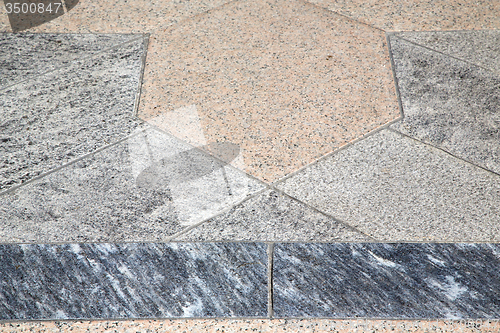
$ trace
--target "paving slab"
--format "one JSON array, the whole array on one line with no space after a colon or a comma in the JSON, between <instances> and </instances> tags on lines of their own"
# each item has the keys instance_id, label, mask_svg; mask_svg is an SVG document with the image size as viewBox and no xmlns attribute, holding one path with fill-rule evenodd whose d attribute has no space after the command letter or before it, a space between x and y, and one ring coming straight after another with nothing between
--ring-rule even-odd
<instances>
[{"instance_id":1,"label":"paving slab","mask_svg":"<svg viewBox=\"0 0 500 333\"><path fill-rule=\"evenodd\" d=\"M500 73L492 72L446 56L396 38L391 38L391 45L404 116L403 121L392 125L392 128L425 142L446 150L456 156L500 174Z\"/></svg>"},{"instance_id":2,"label":"paving slab","mask_svg":"<svg viewBox=\"0 0 500 333\"><path fill-rule=\"evenodd\" d=\"M0 54L0 89L7 86L29 79L33 76L48 72L68 65L81 58L90 56L114 46L116 46L134 39L140 38L142 34L63 34L0 34L0 47L2 51Z\"/></svg>"},{"instance_id":3,"label":"paving slab","mask_svg":"<svg viewBox=\"0 0 500 333\"><path fill-rule=\"evenodd\" d=\"M0 242L34 242L38 243L59 242L118 242L167 241L169 236L215 215L243 200L249 195L264 188L262 184L249 178L245 174L166 134L151 129L144 132L139 130L135 135L120 143L82 159L42 178L1 196L0 205Z\"/></svg>"},{"instance_id":4,"label":"paving slab","mask_svg":"<svg viewBox=\"0 0 500 333\"><path fill-rule=\"evenodd\" d=\"M264 241L270 242L289 241L369 241L371 238L338 221L319 212L306 205L276 191L268 190L234 207L228 212L220 215L207 221L186 233L174 238L175 240L186 241Z\"/></svg>"},{"instance_id":5,"label":"paving slab","mask_svg":"<svg viewBox=\"0 0 500 333\"><path fill-rule=\"evenodd\" d=\"M227 317L262 317L267 315L267 245L260 243L134 244L102 244L22 245L0 245L0 258L2 269L0 273L0 319L7 320L112 318Z\"/></svg>"},{"instance_id":6,"label":"paving slab","mask_svg":"<svg viewBox=\"0 0 500 333\"><path fill-rule=\"evenodd\" d=\"M471 241L487 242L499 240L500 213L498 209L500 201L500 177L494 174L456 158L440 150L388 130L383 130L306 168L283 182L276 185L280 190L332 216L381 241L441 241L448 242Z\"/></svg>"},{"instance_id":7,"label":"paving slab","mask_svg":"<svg viewBox=\"0 0 500 333\"><path fill-rule=\"evenodd\" d=\"M474 30L472 31L433 31L403 32L395 33L393 36L413 42L417 44L431 49L490 70L500 74L500 30Z\"/></svg>"},{"instance_id":8,"label":"paving slab","mask_svg":"<svg viewBox=\"0 0 500 333\"><path fill-rule=\"evenodd\" d=\"M310 0L310 2L371 26L387 31L409 31L444 30L465 30L500 29L500 4L485 0L436 0L432 1L422 0L401 1L395 0Z\"/></svg>"},{"instance_id":9,"label":"paving slab","mask_svg":"<svg viewBox=\"0 0 500 333\"><path fill-rule=\"evenodd\" d=\"M127 0L109 0L97 2L90 0L80 0L72 10L57 18L40 26L26 30L31 32L68 33L150 33L154 31L176 23L227 3L227 0L206 0L184 1L138 0L131 1Z\"/></svg>"},{"instance_id":10,"label":"paving slab","mask_svg":"<svg viewBox=\"0 0 500 333\"><path fill-rule=\"evenodd\" d=\"M134 116L134 106L138 93L141 64L145 49L144 40L137 40L118 49L114 49L82 61L72 66L37 77L18 85L12 86L0 92L0 107L3 113L0 125L0 149L1 153L0 176L0 191L5 190L42 174L104 146L130 135L142 122Z\"/></svg>"},{"instance_id":11,"label":"paving slab","mask_svg":"<svg viewBox=\"0 0 500 333\"><path fill-rule=\"evenodd\" d=\"M384 33L300 1L236 1L153 34L150 39L138 116L145 120L162 119L156 126L195 145L204 145L200 138L210 141L227 140L242 147L243 165L233 165L266 182L275 181L343 145L395 119L400 116ZM182 127L168 124L178 124L196 109L195 122L184 122ZM194 127L191 132L204 135L185 135Z\"/></svg>"},{"instance_id":12,"label":"paving slab","mask_svg":"<svg viewBox=\"0 0 500 333\"><path fill-rule=\"evenodd\" d=\"M291 243L275 245L273 268L273 310L276 317L390 318L395 319L440 318L445 319L498 318L500 312L498 266L500 262L500 244L384 244L376 243L354 244L323 244Z\"/></svg>"}]
</instances>

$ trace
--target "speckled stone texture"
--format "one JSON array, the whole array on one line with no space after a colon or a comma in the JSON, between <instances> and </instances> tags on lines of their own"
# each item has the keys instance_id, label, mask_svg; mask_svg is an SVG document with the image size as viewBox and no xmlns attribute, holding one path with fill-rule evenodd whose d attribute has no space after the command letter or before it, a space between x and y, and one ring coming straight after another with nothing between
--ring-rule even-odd
<instances>
[{"instance_id":1,"label":"speckled stone texture","mask_svg":"<svg viewBox=\"0 0 500 333\"><path fill-rule=\"evenodd\" d=\"M0 54L0 89L13 84L30 79L30 77L51 71L68 65L79 59L90 56L107 49L121 44L131 40L140 38L143 35L135 34L112 35L78 34L0 34L0 48L2 51Z\"/></svg>"},{"instance_id":2,"label":"speckled stone texture","mask_svg":"<svg viewBox=\"0 0 500 333\"><path fill-rule=\"evenodd\" d=\"M375 243L355 244L291 244L276 244L274 250L273 277L274 316L279 317L323 317L350 318L354 317L411 319L424 318L442 318L447 319L470 318L498 318L500 314L499 286L500 244L379 244Z\"/></svg>"},{"instance_id":3,"label":"speckled stone texture","mask_svg":"<svg viewBox=\"0 0 500 333\"><path fill-rule=\"evenodd\" d=\"M196 128L200 127L204 138L209 141L229 141L242 147L243 164L236 166L266 182L275 181L343 145L399 117L399 113L385 36L381 31L356 23L307 3L296 1L258 1L236 1L156 33L150 38L139 112L140 117L148 121L165 113L164 123L177 122L182 113L176 110L196 108L199 118ZM197 137L189 137L192 144L198 144Z\"/></svg>"},{"instance_id":4,"label":"speckled stone texture","mask_svg":"<svg viewBox=\"0 0 500 333\"><path fill-rule=\"evenodd\" d=\"M6 11L3 0L0 0L0 33L5 32L11 32L12 30L10 26L10 24L7 12Z\"/></svg>"},{"instance_id":5,"label":"speckled stone texture","mask_svg":"<svg viewBox=\"0 0 500 333\"><path fill-rule=\"evenodd\" d=\"M399 87L404 116L403 121L393 125L394 129L450 152L454 155L500 174L500 73L480 68L399 39L391 36L391 45ZM500 53L497 49L496 56L500 59ZM486 49L488 40L483 40ZM491 61L494 66L496 58ZM499 47L494 44L492 48Z\"/></svg>"},{"instance_id":6,"label":"speckled stone texture","mask_svg":"<svg viewBox=\"0 0 500 333\"><path fill-rule=\"evenodd\" d=\"M34 242L38 243L57 242L96 242L165 241L172 235L191 225L211 217L264 187L244 174L169 136L155 130L140 132L123 142L101 151L2 196L0 202L0 242ZM144 176L149 170L150 183L144 183ZM153 172L152 167L160 165Z\"/></svg>"},{"instance_id":7,"label":"speckled stone texture","mask_svg":"<svg viewBox=\"0 0 500 333\"><path fill-rule=\"evenodd\" d=\"M412 0L406 1L390 0L308 0L313 3L356 20L386 31L431 30L463 30L500 29L500 3L494 1L484 0L436 0L432 1L424 0Z\"/></svg>"},{"instance_id":8,"label":"speckled stone texture","mask_svg":"<svg viewBox=\"0 0 500 333\"><path fill-rule=\"evenodd\" d=\"M496 72L500 74L500 30L482 30L478 31L446 31L424 32L404 32L396 33L392 36L406 40L459 59Z\"/></svg>"},{"instance_id":9,"label":"speckled stone texture","mask_svg":"<svg viewBox=\"0 0 500 333\"><path fill-rule=\"evenodd\" d=\"M86 33L145 33L152 32L158 29L181 21L226 3L228 1L222 0L168 1L156 0L101 0L97 2L90 0L80 0L72 10L64 15L43 25L30 29L29 32Z\"/></svg>"},{"instance_id":10,"label":"speckled stone texture","mask_svg":"<svg viewBox=\"0 0 500 333\"><path fill-rule=\"evenodd\" d=\"M500 177L494 174L455 158L442 151L388 130L383 130L332 155L305 169L281 183L277 184L278 188L306 203L381 241L439 241L454 242L465 241L496 242L500 240Z\"/></svg>"},{"instance_id":11,"label":"speckled stone texture","mask_svg":"<svg viewBox=\"0 0 500 333\"><path fill-rule=\"evenodd\" d=\"M211 219L194 229L173 239L184 241L283 241L368 241L372 239L348 226L343 224L287 196L272 190L267 190L261 194L246 201L234 207L228 212Z\"/></svg>"},{"instance_id":12,"label":"speckled stone texture","mask_svg":"<svg viewBox=\"0 0 500 333\"><path fill-rule=\"evenodd\" d=\"M47 333L72 332L135 332L139 331L152 332L214 333L224 332L228 333L237 332L253 332L286 333L290 332L317 333L329 332L336 333L366 332L391 333L397 332L412 333L497 333L500 328L499 322L492 320L469 320L465 321L441 320L421 320L417 321L401 320L366 320L360 319L344 320L322 319L278 319L272 320L252 319L248 320L224 319L199 319L187 320L183 319L173 320L167 319L163 320L106 321L77 321L37 322L21 323L17 322L0 324L0 332L8 333L33 331Z\"/></svg>"},{"instance_id":13,"label":"speckled stone texture","mask_svg":"<svg viewBox=\"0 0 500 333\"><path fill-rule=\"evenodd\" d=\"M0 245L0 260L2 269L0 273L0 319L6 320L19 319L52 319L184 317L262 317L267 315L267 246L261 243L135 244L105 244L30 245Z\"/></svg>"},{"instance_id":14,"label":"speckled stone texture","mask_svg":"<svg viewBox=\"0 0 500 333\"><path fill-rule=\"evenodd\" d=\"M0 92L0 108L2 112L0 123L0 191L4 190L38 176L86 154L129 135L141 122L134 115L134 104L138 96L141 63L145 48L145 40L137 40L119 48L100 53L94 57L79 61L77 64L33 78L26 82L12 86Z\"/></svg>"}]
</instances>

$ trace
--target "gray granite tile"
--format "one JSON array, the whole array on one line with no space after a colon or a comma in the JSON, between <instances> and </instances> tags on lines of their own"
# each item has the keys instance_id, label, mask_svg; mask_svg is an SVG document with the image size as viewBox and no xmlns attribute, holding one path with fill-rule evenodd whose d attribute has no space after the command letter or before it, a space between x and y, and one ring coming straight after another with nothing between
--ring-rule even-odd
<instances>
[{"instance_id":1,"label":"gray granite tile","mask_svg":"<svg viewBox=\"0 0 500 333\"><path fill-rule=\"evenodd\" d=\"M240 317L267 316L267 260L266 245L261 243L212 243L114 244L105 243L101 244L31 245L0 245L0 320L20 319L24 320L39 319L158 318L173 317Z\"/></svg>"},{"instance_id":2,"label":"gray granite tile","mask_svg":"<svg viewBox=\"0 0 500 333\"><path fill-rule=\"evenodd\" d=\"M320 317L351 318L358 317L404 319L442 318L446 319L469 318L500 318L500 244L389 244L371 243L297 244L277 244L274 249L273 279L274 301L274 316L279 317Z\"/></svg>"},{"instance_id":3,"label":"gray granite tile","mask_svg":"<svg viewBox=\"0 0 500 333\"><path fill-rule=\"evenodd\" d=\"M391 45L404 115L403 121L392 125L392 128L425 142L441 148L459 157L500 174L500 74L483 69L396 38L392 36Z\"/></svg>"},{"instance_id":4,"label":"gray granite tile","mask_svg":"<svg viewBox=\"0 0 500 333\"><path fill-rule=\"evenodd\" d=\"M37 75L62 67L71 63L80 58L90 56L111 47L139 37L141 35L135 34L36 34L26 33L18 34L6 33L0 35L0 89L31 77Z\"/></svg>"},{"instance_id":5,"label":"gray granite tile","mask_svg":"<svg viewBox=\"0 0 500 333\"><path fill-rule=\"evenodd\" d=\"M170 136L154 130L138 131L135 136L32 182L0 196L0 242L35 242L39 243L56 242L83 242L164 241L170 236L193 224L209 218L242 200L248 195L262 189L263 185L249 178L240 171L215 160ZM150 183L144 184L144 170L149 171ZM158 166L155 175L151 172L151 166Z\"/></svg>"},{"instance_id":6,"label":"gray granite tile","mask_svg":"<svg viewBox=\"0 0 500 333\"><path fill-rule=\"evenodd\" d=\"M455 158L444 152L389 130L383 130L315 164L277 185L279 189L379 240L389 241L499 241L500 235L500 177L494 174Z\"/></svg>"},{"instance_id":7,"label":"gray granite tile","mask_svg":"<svg viewBox=\"0 0 500 333\"><path fill-rule=\"evenodd\" d=\"M176 240L189 241L270 241L274 242L281 241L369 241L370 237L363 234L287 196L272 190L268 190L234 207L228 212L213 218L185 234L180 235Z\"/></svg>"},{"instance_id":8,"label":"gray granite tile","mask_svg":"<svg viewBox=\"0 0 500 333\"><path fill-rule=\"evenodd\" d=\"M0 108L2 115L0 122L0 191L21 183L106 145L131 133L142 122L134 117L134 105L138 90L142 55L145 51L143 41L139 40L121 48L102 53L77 65L34 78L28 82L10 87L0 93Z\"/></svg>"},{"instance_id":9,"label":"gray granite tile","mask_svg":"<svg viewBox=\"0 0 500 333\"><path fill-rule=\"evenodd\" d=\"M436 31L414 32L402 32L394 34L395 37L403 38L418 44L474 64L493 71L500 73L500 30L473 30L469 31Z\"/></svg>"}]
</instances>

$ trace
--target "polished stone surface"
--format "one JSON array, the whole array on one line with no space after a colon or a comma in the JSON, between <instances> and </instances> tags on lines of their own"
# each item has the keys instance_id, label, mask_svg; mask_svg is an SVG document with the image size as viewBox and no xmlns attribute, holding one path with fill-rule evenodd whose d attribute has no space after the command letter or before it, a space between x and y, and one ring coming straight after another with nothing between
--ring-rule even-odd
<instances>
[{"instance_id":1,"label":"polished stone surface","mask_svg":"<svg viewBox=\"0 0 500 333\"><path fill-rule=\"evenodd\" d=\"M242 332L252 332L287 333L291 332L312 333L322 333L326 332L339 333L368 332L387 333L458 333L495 333L500 331L500 322L496 320L381 320L349 319L345 320L308 318L310 319L195 319L188 320L184 319L133 320L111 321L50 321L19 323L21 322L0 323L0 332L16 333L23 330L48 333L77 332L100 332L104 333L129 332L167 333L172 332L194 333L221 332L231 333Z\"/></svg>"},{"instance_id":2,"label":"polished stone surface","mask_svg":"<svg viewBox=\"0 0 500 333\"><path fill-rule=\"evenodd\" d=\"M392 125L392 128L425 142L446 150L456 156L500 174L500 73L495 73L418 46L392 36L391 45L404 116L403 121ZM499 46L493 43L492 48Z\"/></svg>"},{"instance_id":3,"label":"polished stone surface","mask_svg":"<svg viewBox=\"0 0 500 333\"><path fill-rule=\"evenodd\" d=\"M402 39L413 42L417 44L459 59L496 72L500 74L500 30L474 30L472 31L437 31L429 32L425 31L417 32L404 32L396 33L392 36Z\"/></svg>"},{"instance_id":4,"label":"polished stone surface","mask_svg":"<svg viewBox=\"0 0 500 333\"><path fill-rule=\"evenodd\" d=\"M268 190L234 207L228 212L220 215L205 222L191 231L174 238L175 240L188 241L271 241L327 241L331 242L338 241L370 241L371 238L287 196L272 190Z\"/></svg>"},{"instance_id":5,"label":"polished stone surface","mask_svg":"<svg viewBox=\"0 0 500 333\"><path fill-rule=\"evenodd\" d=\"M500 176L494 174L455 158L442 151L388 130L383 130L336 153L305 169L277 185L279 189L365 233L380 241L444 241L449 242L472 241L500 242Z\"/></svg>"},{"instance_id":6,"label":"polished stone surface","mask_svg":"<svg viewBox=\"0 0 500 333\"><path fill-rule=\"evenodd\" d=\"M139 111L139 116L146 121L154 120L157 126L195 145L205 145L204 141L229 141L240 146L243 158L242 163L233 165L266 182L275 181L343 145L399 117L399 113L385 36L383 32L335 15L310 4L294 0L236 1L153 34L150 39ZM168 125L182 122L187 115L194 120L182 123L183 133L177 133L179 126Z\"/></svg>"},{"instance_id":7,"label":"polished stone surface","mask_svg":"<svg viewBox=\"0 0 500 333\"><path fill-rule=\"evenodd\" d=\"M166 241L172 235L191 225L209 218L241 201L247 196L264 188L261 184L242 173L178 140L156 130L148 130L137 134L121 143L110 147L2 196L0 202L0 242L6 243L21 242L101 242ZM146 183L145 174L151 183Z\"/></svg>"},{"instance_id":8,"label":"polished stone surface","mask_svg":"<svg viewBox=\"0 0 500 333\"><path fill-rule=\"evenodd\" d=\"M350 318L357 317L402 319L411 318L496 318L500 316L499 282L500 244L379 244L375 243L327 244L312 244L290 243L292 244L275 244L273 269L274 313L276 317L321 317Z\"/></svg>"},{"instance_id":9,"label":"polished stone surface","mask_svg":"<svg viewBox=\"0 0 500 333\"><path fill-rule=\"evenodd\" d=\"M267 245L260 243L226 243L116 244L23 245L0 245L0 319L54 319L184 317L262 317L267 315Z\"/></svg>"},{"instance_id":10,"label":"polished stone surface","mask_svg":"<svg viewBox=\"0 0 500 333\"><path fill-rule=\"evenodd\" d=\"M83 57L88 57L112 47L117 46L130 40L139 38L143 35L135 34L114 34L110 35L80 34L0 34L0 85L0 89L13 84L30 79L34 76L64 67Z\"/></svg>"},{"instance_id":11,"label":"polished stone surface","mask_svg":"<svg viewBox=\"0 0 500 333\"><path fill-rule=\"evenodd\" d=\"M0 191L7 189L33 178L127 136L142 122L134 116L134 104L138 95L141 64L145 46L143 40L138 40L118 48L104 52L92 58L82 60L72 66L37 77L18 85L12 86L0 92L0 108L2 112L0 123Z\"/></svg>"},{"instance_id":12,"label":"polished stone surface","mask_svg":"<svg viewBox=\"0 0 500 333\"><path fill-rule=\"evenodd\" d=\"M500 29L500 2L485 0L410 0L406 1L392 0L308 0L313 3L353 19L386 31L401 31L460 30Z\"/></svg>"}]
</instances>

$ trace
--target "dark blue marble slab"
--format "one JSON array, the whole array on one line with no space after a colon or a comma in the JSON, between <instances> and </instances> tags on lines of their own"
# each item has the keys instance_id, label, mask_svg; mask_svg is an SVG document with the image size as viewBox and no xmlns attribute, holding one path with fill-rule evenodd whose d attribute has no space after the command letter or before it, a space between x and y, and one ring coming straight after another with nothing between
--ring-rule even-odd
<instances>
[{"instance_id":1,"label":"dark blue marble slab","mask_svg":"<svg viewBox=\"0 0 500 333\"><path fill-rule=\"evenodd\" d=\"M267 315L267 262L266 245L261 243L181 243L151 244L78 244L56 245L0 245L0 320L120 318L208 317L247 317Z\"/></svg>"},{"instance_id":2,"label":"dark blue marble slab","mask_svg":"<svg viewBox=\"0 0 500 333\"><path fill-rule=\"evenodd\" d=\"M274 316L279 317L323 317L346 318L362 317L377 318L410 319L500 318L500 244L382 244L378 243L322 244L277 244L274 249L273 285L274 293Z\"/></svg>"}]
</instances>

